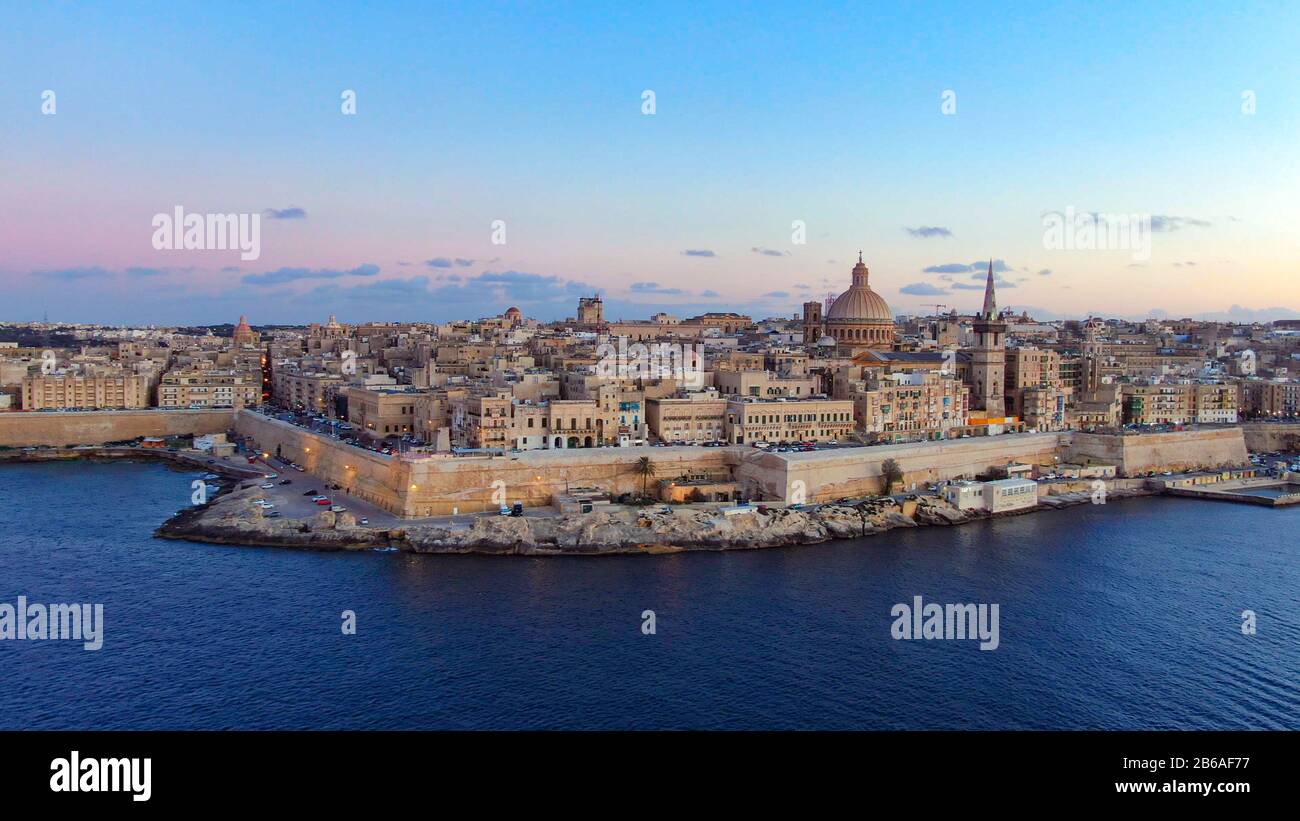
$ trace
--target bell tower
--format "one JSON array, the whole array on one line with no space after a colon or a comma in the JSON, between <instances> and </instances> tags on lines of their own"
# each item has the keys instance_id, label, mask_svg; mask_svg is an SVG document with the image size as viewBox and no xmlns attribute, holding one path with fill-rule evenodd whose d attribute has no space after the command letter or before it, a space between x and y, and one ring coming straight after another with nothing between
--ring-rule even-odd
<instances>
[{"instance_id":1,"label":"bell tower","mask_svg":"<svg viewBox=\"0 0 1300 821\"><path fill-rule=\"evenodd\" d=\"M998 320L992 260L990 260L982 309L972 325L977 340L971 356L972 407L985 411L987 417L999 417L1005 415L1005 344L1006 324Z\"/></svg>"}]
</instances>

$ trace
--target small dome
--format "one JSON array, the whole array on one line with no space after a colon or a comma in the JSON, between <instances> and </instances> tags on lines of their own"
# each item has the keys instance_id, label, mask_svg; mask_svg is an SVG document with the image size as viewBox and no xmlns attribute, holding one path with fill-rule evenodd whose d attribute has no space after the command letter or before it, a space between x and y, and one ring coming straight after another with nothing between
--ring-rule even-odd
<instances>
[{"instance_id":1,"label":"small dome","mask_svg":"<svg viewBox=\"0 0 1300 821\"><path fill-rule=\"evenodd\" d=\"M823 336L818 340L816 344L821 347L834 347L837 343L834 337L827 335L828 336Z\"/></svg>"}]
</instances>

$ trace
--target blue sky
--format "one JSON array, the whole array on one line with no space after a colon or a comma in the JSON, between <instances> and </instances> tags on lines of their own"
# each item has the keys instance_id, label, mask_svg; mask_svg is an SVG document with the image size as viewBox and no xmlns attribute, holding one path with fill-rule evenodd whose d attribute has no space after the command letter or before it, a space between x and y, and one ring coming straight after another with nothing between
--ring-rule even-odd
<instances>
[{"instance_id":1,"label":"blue sky","mask_svg":"<svg viewBox=\"0 0 1300 821\"><path fill-rule=\"evenodd\" d=\"M445 318L499 313L512 303L545 320L574 313L575 294L600 290L614 315L737 309L761 315L792 313L803 300L843 289L860 248L877 290L901 313L935 302L970 311L981 296L964 274L936 273L992 256L1007 263L1000 302L1045 315L1221 314L1237 304L1239 317L1289 315L1300 306L1294 216L1300 65L1294 53L1300 11L1284 5L1140 3L1045 4L996 10L960 4L646 4L614 9L610 4L144 4L8 5L0 47L0 283L12 296L0 317L141 323L218 322L244 312L255 322ZM250 262L224 251L159 251L150 246L150 218L179 204L193 212L301 211L264 221L261 258ZM1171 217L1141 266L1125 252L1045 249L1041 214L1066 208ZM357 92L357 115L339 113L344 89ZM41 114L41 92L57 93L57 114ZM792 221L805 222L807 244L791 243ZM956 93L956 114L941 113L943 91ZM506 224L506 244L490 241L494 219ZM640 111L646 89L655 92L655 114ZM1241 111L1246 90L1256 94L1255 113Z\"/></svg>"}]
</instances>

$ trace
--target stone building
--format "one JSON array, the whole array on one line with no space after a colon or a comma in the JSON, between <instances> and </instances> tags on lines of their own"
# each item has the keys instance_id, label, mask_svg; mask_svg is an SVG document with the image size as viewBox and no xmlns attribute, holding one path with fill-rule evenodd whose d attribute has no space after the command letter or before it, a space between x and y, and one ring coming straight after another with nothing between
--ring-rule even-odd
<instances>
[{"instance_id":1,"label":"stone building","mask_svg":"<svg viewBox=\"0 0 1300 821\"><path fill-rule=\"evenodd\" d=\"M725 425L726 441L737 444L748 444L759 441L771 442L820 441L848 440L854 428L854 409L852 401L829 399L761 399L749 397L734 397L727 400Z\"/></svg>"},{"instance_id":2,"label":"stone building","mask_svg":"<svg viewBox=\"0 0 1300 821\"><path fill-rule=\"evenodd\" d=\"M983 412L984 418L999 418L1005 416L1005 347L1006 325L999 320L995 291L993 265L990 260L982 309L973 324L975 336L975 347L971 350L969 371L972 388L971 407Z\"/></svg>"},{"instance_id":3,"label":"stone building","mask_svg":"<svg viewBox=\"0 0 1300 821\"><path fill-rule=\"evenodd\" d=\"M888 304L869 286L869 272L860 252L858 262L852 270L852 281L849 289L844 292L832 303L824 318L820 318L820 306L814 302L805 303L803 321L805 344L815 344L823 335L833 338L842 353L851 354L864 349L891 349L895 339L895 323Z\"/></svg>"}]
</instances>

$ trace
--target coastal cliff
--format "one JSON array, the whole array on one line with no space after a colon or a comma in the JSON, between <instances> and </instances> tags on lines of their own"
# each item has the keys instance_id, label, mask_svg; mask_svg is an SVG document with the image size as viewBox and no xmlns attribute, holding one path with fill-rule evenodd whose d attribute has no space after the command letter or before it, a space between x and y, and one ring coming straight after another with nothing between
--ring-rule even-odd
<instances>
[{"instance_id":1,"label":"coastal cliff","mask_svg":"<svg viewBox=\"0 0 1300 821\"><path fill-rule=\"evenodd\" d=\"M955 525L990 517L987 513L958 510L937 497L925 496L903 503L887 497L865 500L852 505L826 505L809 510L775 508L729 516L712 509L676 507L666 512L635 508L568 516L476 517L471 525L412 524L395 527L360 527L352 514L323 511L308 519L266 518L254 501L256 488L224 494L209 504L182 511L158 528L158 537L235 545L279 546L323 550L391 549L424 554L593 555L753 549L801 545L864 537L903 527ZM1088 502L1087 493L1056 496L1047 504L1015 513ZM1116 491L1109 498L1143 495L1145 491Z\"/></svg>"}]
</instances>

